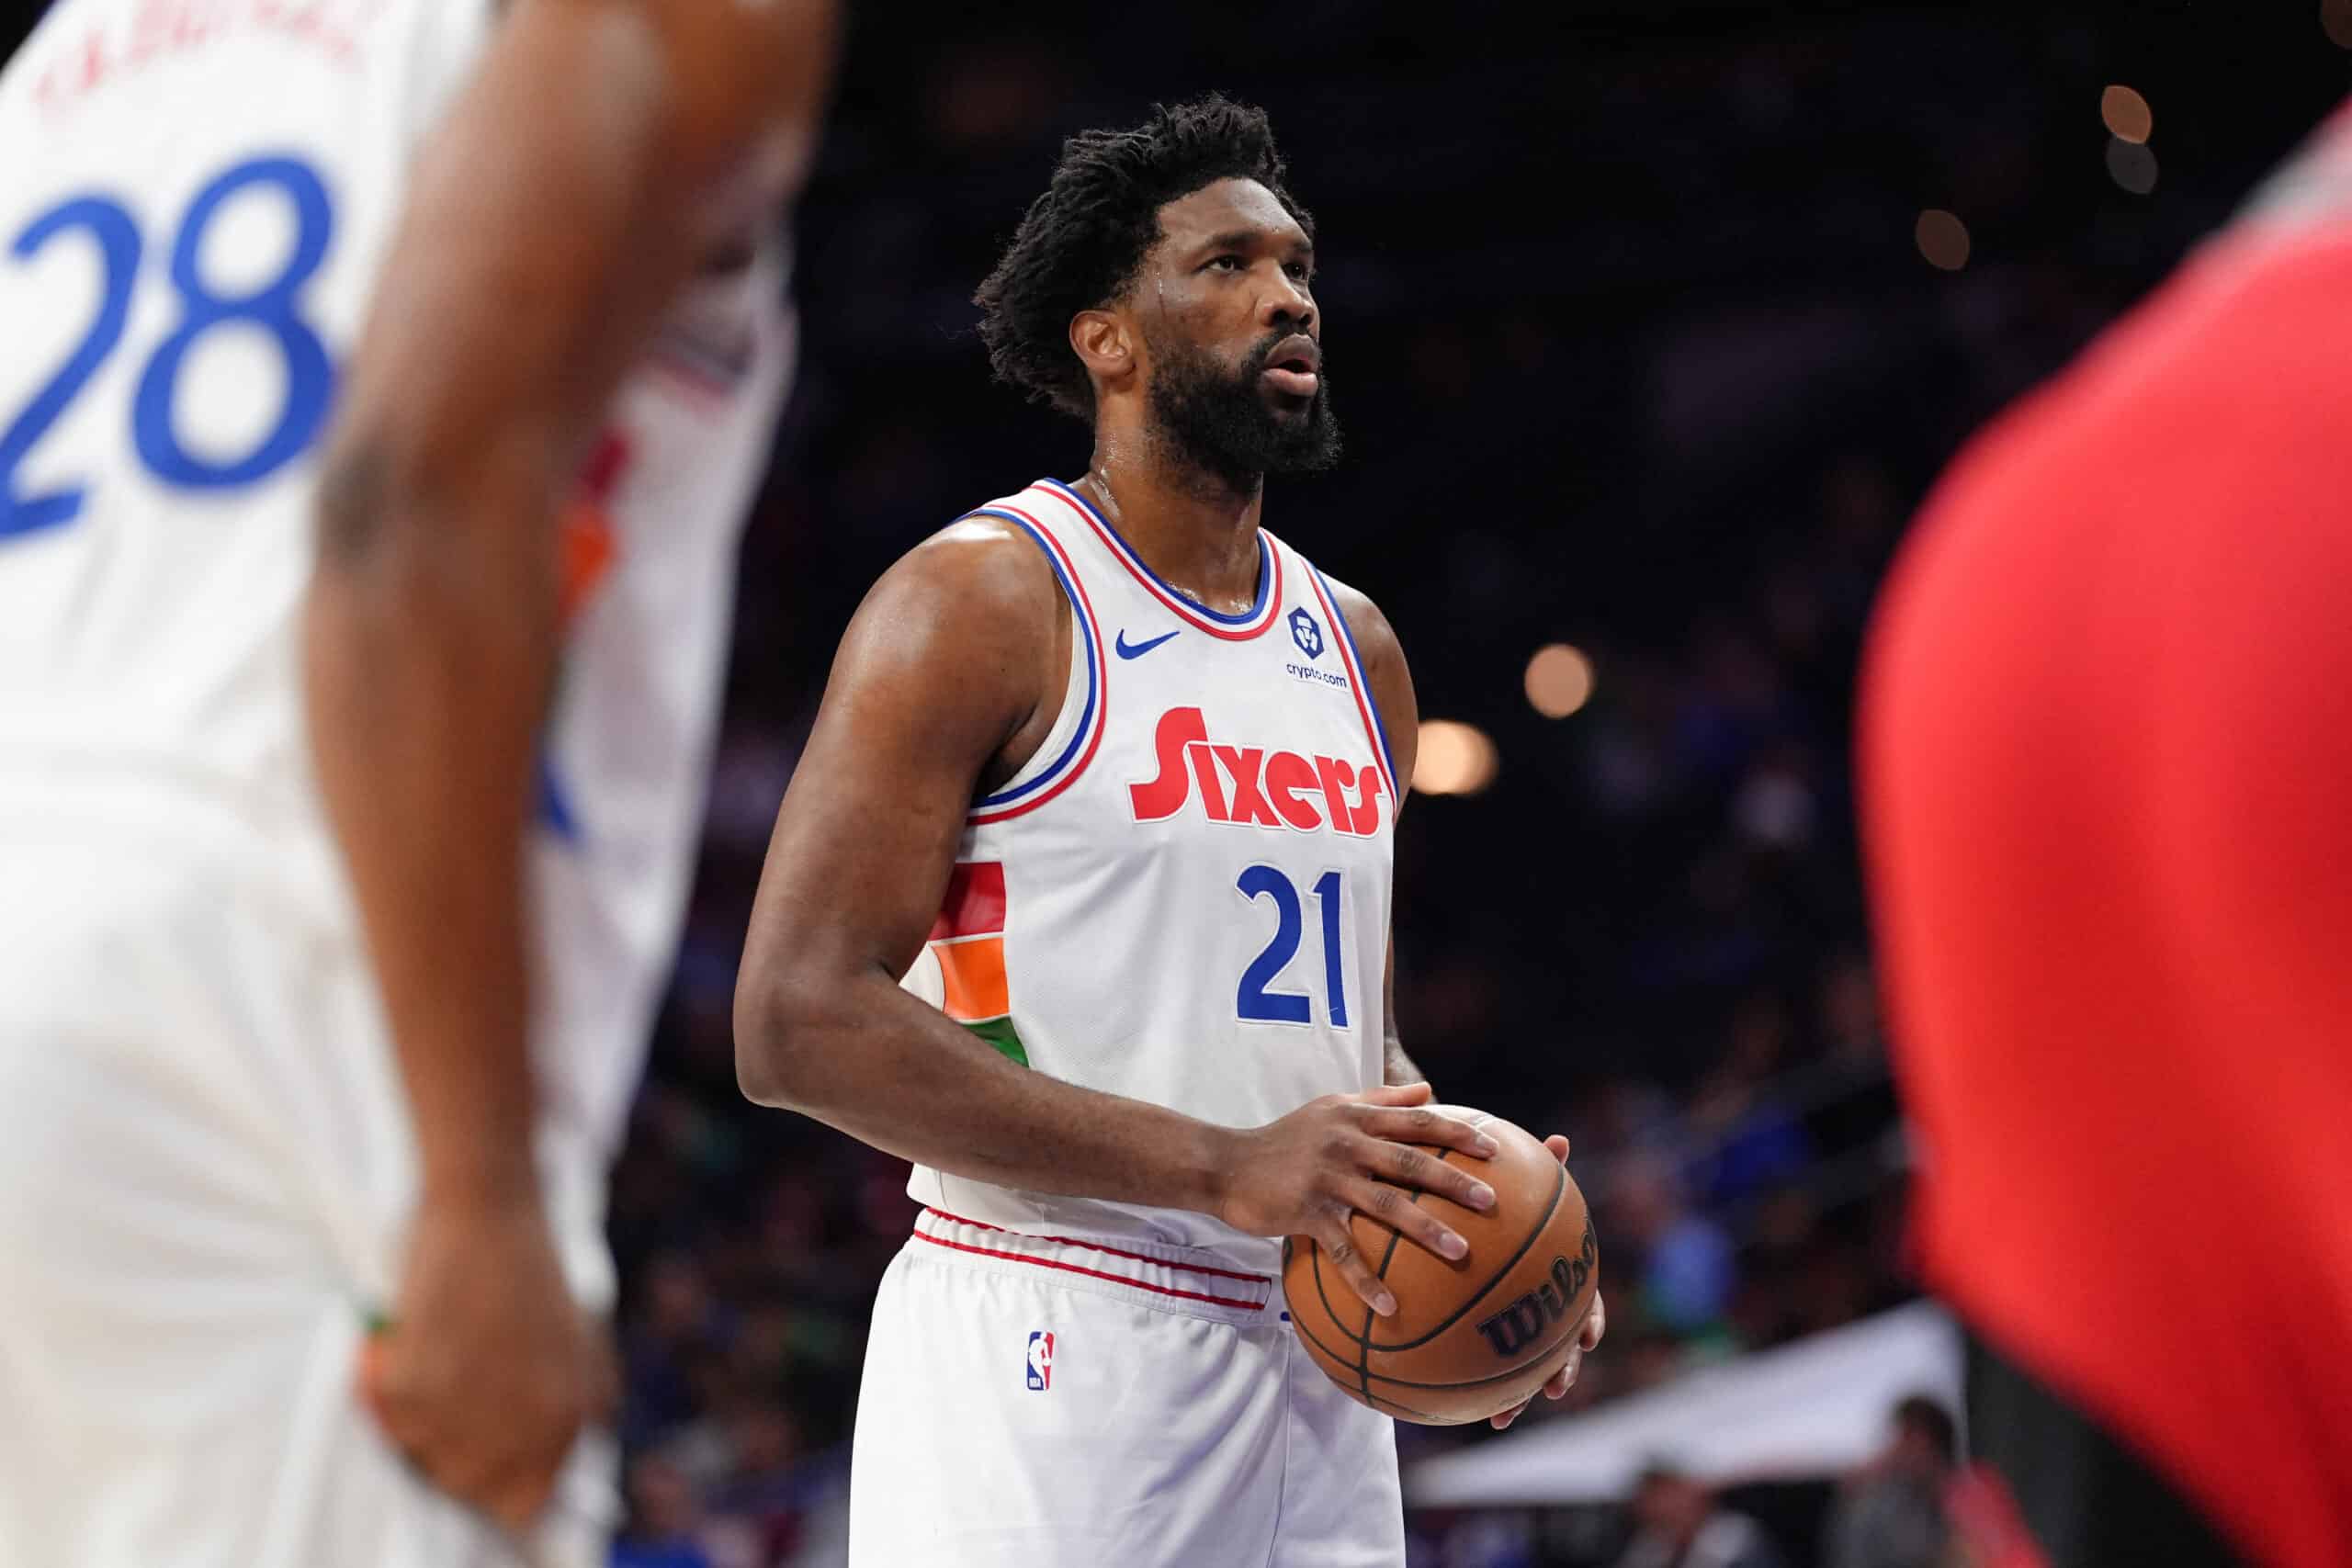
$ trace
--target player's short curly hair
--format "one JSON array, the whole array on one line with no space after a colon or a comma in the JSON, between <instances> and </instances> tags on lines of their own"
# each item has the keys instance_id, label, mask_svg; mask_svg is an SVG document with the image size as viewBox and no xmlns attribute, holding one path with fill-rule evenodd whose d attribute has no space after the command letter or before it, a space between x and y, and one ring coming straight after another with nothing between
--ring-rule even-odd
<instances>
[{"instance_id":1,"label":"player's short curly hair","mask_svg":"<svg viewBox=\"0 0 2352 1568\"><path fill-rule=\"evenodd\" d=\"M1159 239L1159 208L1224 178L1253 179L1269 189L1311 237L1312 218L1289 192L1266 112L1213 94L1175 107L1155 106L1150 118L1131 130L1088 130L1069 138L1049 186L1030 206L1003 256L973 297L984 313L978 329L998 378L1087 422L1094 417L1094 399L1089 377L1068 342L1069 324L1076 312L1110 304L1131 286L1146 252Z\"/></svg>"}]
</instances>

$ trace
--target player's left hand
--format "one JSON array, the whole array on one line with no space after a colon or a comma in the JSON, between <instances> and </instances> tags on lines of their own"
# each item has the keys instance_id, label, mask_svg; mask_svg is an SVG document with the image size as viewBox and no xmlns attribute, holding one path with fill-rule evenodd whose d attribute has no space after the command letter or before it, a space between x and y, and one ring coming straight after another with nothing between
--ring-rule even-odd
<instances>
[{"instance_id":1,"label":"player's left hand","mask_svg":"<svg viewBox=\"0 0 2352 1568\"><path fill-rule=\"evenodd\" d=\"M1546 1398L1556 1400L1565 1395L1579 1375L1582 1355L1597 1348L1606 1331L1605 1310L1600 1292L1596 1288L1585 1320L1566 1361L1542 1391ZM1496 1430L1507 1429L1532 1402L1532 1398L1489 1419ZM1569 1140L1562 1134L1553 1134L1544 1140L1547 1148L1565 1165L1569 1152Z\"/></svg>"}]
</instances>

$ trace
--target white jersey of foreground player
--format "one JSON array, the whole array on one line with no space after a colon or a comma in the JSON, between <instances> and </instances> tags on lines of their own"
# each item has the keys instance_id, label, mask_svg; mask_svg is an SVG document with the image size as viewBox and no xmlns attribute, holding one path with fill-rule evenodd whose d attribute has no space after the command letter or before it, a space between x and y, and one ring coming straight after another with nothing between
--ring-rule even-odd
<instances>
[{"instance_id":1,"label":"white jersey of foreground player","mask_svg":"<svg viewBox=\"0 0 2352 1568\"><path fill-rule=\"evenodd\" d=\"M408 163L488 40L491 0L62 0L0 75L0 1562L338 1562L333 1516L361 1519L364 1499L272 1506L266 1539L208 1543L173 1533L170 1498L220 1488L316 1488L356 1414L348 1366L365 1314L390 1299L414 1172L404 1101L340 866L310 781L297 650L322 434L403 197ZM611 1301L601 1192L683 914L715 728L741 520L764 463L794 346L780 236L763 236L745 267L693 285L617 396L564 527L565 656L546 736L531 870L539 951L533 1025L548 1200L573 1287L593 1306ZM145 1466L92 1536L27 1543L44 1496ZM81 1334L97 1368L121 1347L119 1389L75 1384L74 1356L11 1357L33 1337ZM290 1363L241 1360L249 1328Z\"/></svg>"},{"instance_id":2,"label":"white jersey of foreground player","mask_svg":"<svg viewBox=\"0 0 2352 1568\"><path fill-rule=\"evenodd\" d=\"M1015 778L974 805L933 938L903 983L1019 1062L1065 1080L1237 1128L1263 1124L1323 1094L1357 1092L1383 1082L1385 979L1398 789L1374 698L1328 582L1305 558L1262 529L1256 604L1236 615L1207 611L1168 588L1080 493L1050 479L973 513L1020 526L1047 556L1073 617L1072 670L1054 730ZM1278 1271L1279 1242L1242 1235L1206 1214L1010 1190L917 1166L907 1190L933 1210L1013 1230L1122 1235L1220 1253L1246 1270Z\"/></svg>"}]
</instances>

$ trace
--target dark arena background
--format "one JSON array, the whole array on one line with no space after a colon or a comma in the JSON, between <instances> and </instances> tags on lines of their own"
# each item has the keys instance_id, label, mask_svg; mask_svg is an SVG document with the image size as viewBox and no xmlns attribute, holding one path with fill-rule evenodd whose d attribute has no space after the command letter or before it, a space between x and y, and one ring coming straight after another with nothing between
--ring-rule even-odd
<instances>
[{"instance_id":1,"label":"dark arena background","mask_svg":"<svg viewBox=\"0 0 2352 1568\"><path fill-rule=\"evenodd\" d=\"M1950 1404L1920 1345L1901 1241L1907 1152L1889 1085L1858 875L1848 762L1856 650L1881 573L1929 481L1978 425L2065 361L2175 265L2352 87L2352 0L1779 7L1625 0L1528 6L1297 1L1288 6L859 6L820 173L799 215L800 379L747 541L726 717L687 933L614 1190L633 1517L616 1561L652 1568L795 1568L840 1562L848 1446L868 1301L913 1215L902 1164L737 1092L729 997L763 849L841 630L866 585L899 553L978 501L1084 467L1081 429L991 384L968 299L1069 134L1215 87L1267 107L1319 234L1318 297L1349 455L1331 476L1275 484L1269 523L1385 606L1411 660L1425 719L1416 799L1397 839L1397 998L1405 1039L1444 1098L1568 1134L1597 1217L1611 1327L1571 1395L1502 1435L1400 1428L1415 1565L1572 1568L1619 1562L1646 1509L1728 1507L1758 1521L1773 1562L1898 1568L1911 1559L1839 1553L1835 1519L1913 1385ZM1707 1405L1728 1373L1884 1342L1896 1369L1855 1430L1726 1444L1726 1410L1783 1418L1791 1401ZM1460 1454L1520 1467L1491 1488Z\"/></svg>"}]
</instances>

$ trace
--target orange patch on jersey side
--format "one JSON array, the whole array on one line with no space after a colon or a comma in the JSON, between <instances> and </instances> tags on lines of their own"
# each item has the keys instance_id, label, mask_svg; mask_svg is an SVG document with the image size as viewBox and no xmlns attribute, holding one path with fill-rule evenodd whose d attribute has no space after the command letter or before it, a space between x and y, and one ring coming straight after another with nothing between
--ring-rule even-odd
<instances>
[{"instance_id":1,"label":"orange patch on jersey side","mask_svg":"<svg viewBox=\"0 0 2352 1568\"><path fill-rule=\"evenodd\" d=\"M1009 992L1001 936L932 943L932 950L940 962L944 983L944 1011L953 1020L967 1022L1002 1018L1010 1013Z\"/></svg>"},{"instance_id":2,"label":"orange patch on jersey side","mask_svg":"<svg viewBox=\"0 0 2352 1568\"><path fill-rule=\"evenodd\" d=\"M573 501L565 510L558 532L559 622L567 628L611 571L618 554L617 535L604 506L597 501L583 499Z\"/></svg>"},{"instance_id":3,"label":"orange patch on jersey side","mask_svg":"<svg viewBox=\"0 0 2352 1568\"><path fill-rule=\"evenodd\" d=\"M567 629L616 565L619 553L619 537L608 506L631 458L631 445L624 434L609 428L599 435L582 467L576 491L559 520L557 545L560 625Z\"/></svg>"}]
</instances>

